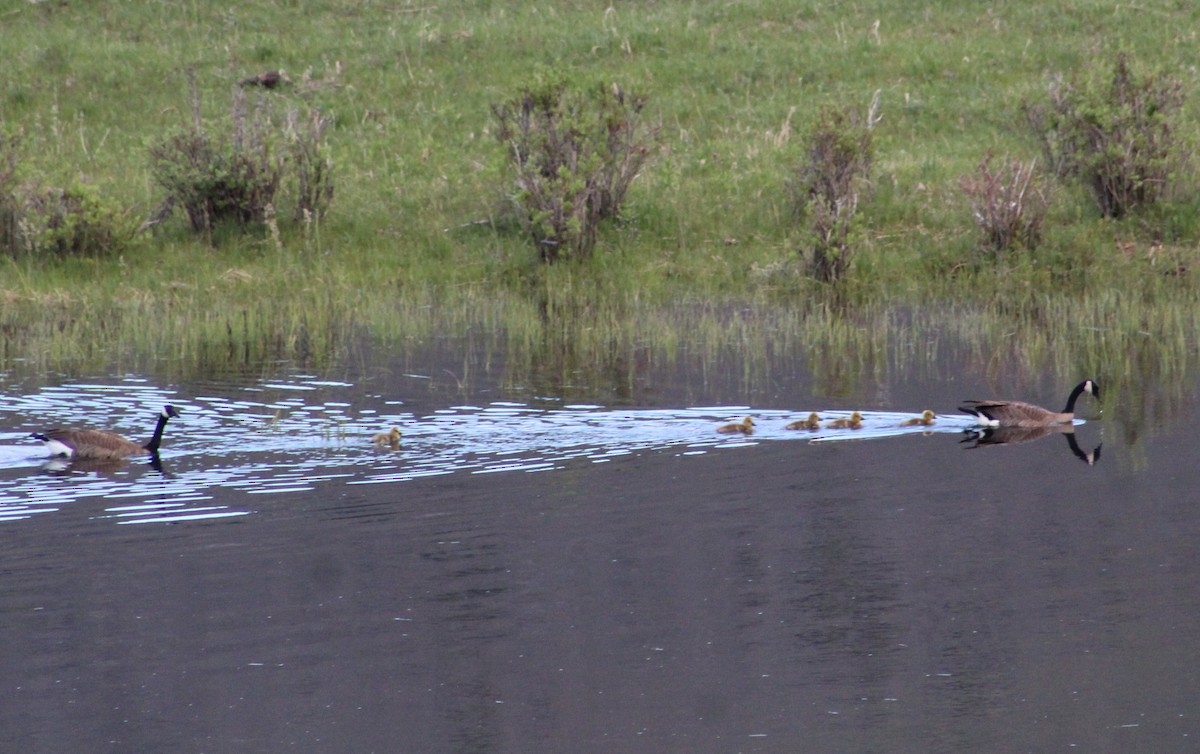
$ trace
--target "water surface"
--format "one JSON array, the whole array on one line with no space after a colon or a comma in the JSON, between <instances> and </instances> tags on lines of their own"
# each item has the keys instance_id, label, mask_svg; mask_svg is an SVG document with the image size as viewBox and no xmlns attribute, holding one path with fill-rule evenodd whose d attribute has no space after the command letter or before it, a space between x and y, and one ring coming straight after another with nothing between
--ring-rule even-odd
<instances>
[{"instance_id":1,"label":"water surface","mask_svg":"<svg viewBox=\"0 0 1200 754\"><path fill-rule=\"evenodd\" d=\"M139 375L19 387L0 399L0 495L4 749L24 751L760 751L1187 751L1193 747L1200 602L1191 448L1184 418L1147 424L1136 436L1117 420L1095 416L1075 429L1079 449L1104 452L1089 466L1061 435L997 446L970 441L953 415L957 398L988 396L983 383L908 379L836 396L817 395L804 377L740 404L722 400L730 386L682 387L659 375L656 400L621 405L505 390L499 382L447 393L425 387L440 370L432 363L379 384L354 374L322 375L284 371L267 378L166 386ZM140 438L166 401L186 411L168 427L160 471L141 461L105 468L52 467L25 434L54 422L111 427ZM787 432L781 426L814 410L836 417L855 409L871 411L861 432ZM754 415L760 430L748 438L716 435L716 425ZM926 407L943 414L931 432L894 426ZM395 424L405 434L399 451L373 448L368 437Z\"/></svg>"}]
</instances>

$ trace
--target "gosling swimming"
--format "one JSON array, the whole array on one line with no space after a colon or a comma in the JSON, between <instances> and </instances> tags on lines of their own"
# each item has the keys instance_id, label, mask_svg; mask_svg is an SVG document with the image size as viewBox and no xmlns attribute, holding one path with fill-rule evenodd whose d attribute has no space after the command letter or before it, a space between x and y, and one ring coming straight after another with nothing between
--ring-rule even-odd
<instances>
[{"instance_id":1,"label":"gosling swimming","mask_svg":"<svg viewBox=\"0 0 1200 754\"><path fill-rule=\"evenodd\" d=\"M390 432L383 433L379 433L373 436L372 441L373 444L383 446L383 445L390 446L393 450L398 449L401 436L400 430L396 427L393 427Z\"/></svg>"},{"instance_id":2,"label":"gosling swimming","mask_svg":"<svg viewBox=\"0 0 1200 754\"><path fill-rule=\"evenodd\" d=\"M830 421L825 428L850 429L861 429L862 425L862 417L860 413L856 411L848 418L841 418Z\"/></svg>"},{"instance_id":3,"label":"gosling swimming","mask_svg":"<svg viewBox=\"0 0 1200 754\"><path fill-rule=\"evenodd\" d=\"M820 428L819 422L822 418L813 411L806 419L798 420L786 425L785 429L790 430L816 430Z\"/></svg>"},{"instance_id":4,"label":"gosling swimming","mask_svg":"<svg viewBox=\"0 0 1200 754\"><path fill-rule=\"evenodd\" d=\"M739 423L733 423L721 426L717 428L717 432L723 434L744 434L748 435L753 433L754 422L752 417L747 416Z\"/></svg>"},{"instance_id":5,"label":"gosling swimming","mask_svg":"<svg viewBox=\"0 0 1200 754\"><path fill-rule=\"evenodd\" d=\"M920 418L914 418L904 421L899 425L903 427L912 426L932 426L935 422L935 413L931 410L924 410Z\"/></svg>"}]
</instances>

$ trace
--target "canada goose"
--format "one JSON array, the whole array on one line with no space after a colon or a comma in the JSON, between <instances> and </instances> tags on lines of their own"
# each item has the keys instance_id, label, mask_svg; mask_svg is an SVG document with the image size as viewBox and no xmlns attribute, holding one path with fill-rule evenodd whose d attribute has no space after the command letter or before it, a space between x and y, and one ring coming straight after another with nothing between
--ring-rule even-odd
<instances>
[{"instance_id":1,"label":"canada goose","mask_svg":"<svg viewBox=\"0 0 1200 754\"><path fill-rule=\"evenodd\" d=\"M385 445L390 446L393 450L398 449L401 436L400 430L396 427L393 427L390 432L375 434L372 439L372 443L376 445Z\"/></svg>"},{"instance_id":2,"label":"canada goose","mask_svg":"<svg viewBox=\"0 0 1200 754\"><path fill-rule=\"evenodd\" d=\"M31 436L42 441L53 456L63 456L80 459L109 460L142 455L156 455L160 446L164 429L169 419L179 417L180 413L173 405L165 405L159 415L156 427L150 440L144 445L140 445L111 432L87 429L80 430L55 428L41 433L35 433Z\"/></svg>"},{"instance_id":3,"label":"canada goose","mask_svg":"<svg viewBox=\"0 0 1200 754\"><path fill-rule=\"evenodd\" d=\"M862 417L860 413L856 411L848 418L835 419L826 424L826 428L837 428L860 429L862 426Z\"/></svg>"},{"instance_id":4,"label":"canada goose","mask_svg":"<svg viewBox=\"0 0 1200 754\"><path fill-rule=\"evenodd\" d=\"M899 425L903 427L912 426L932 426L935 422L935 413L931 410L924 410L920 418L914 418L904 421Z\"/></svg>"},{"instance_id":5,"label":"canada goose","mask_svg":"<svg viewBox=\"0 0 1200 754\"><path fill-rule=\"evenodd\" d=\"M1100 387L1090 378L1082 382L1073 389L1069 396L1064 411L1056 413L1035 405L1018 401L992 400L983 401L969 400L959 410L975 416L981 425L995 427L1034 427L1073 423L1076 400L1085 392L1091 394L1099 401L1100 397Z\"/></svg>"},{"instance_id":6,"label":"canada goose","mask_svg":"<svg viewBox=\"0 0 1200 754\"><path fill-rule=\"evenodd\" d=\"M814 412L809 415L806 419L798 420L786 425L785 429L792 430L816 430L820 428L819 422L822 418Z\"/></svg>"},{"instance_id":7,"label":"canada goose","mask_svg":"<svg viewBox=\"0 0 1200 754\"><path fill-rule=\"evenodd\" d=\"M250 77L241 81L240 84L243 87L258 86L267 89L273 89L282 83L291 85L292 81L283 70L279 71L270 71Z\"/></svg>"},{"instance_id":8,"label":"canada goose","mask_svg":"<svg viewBox=\"0 0 1200 754\"><path fill-rule=\"evenodd\" d=\"M717 432L724 434L752 434L754 425L752 417L747 416L739 423L732 423L718 427Z\"/></svg>"}]
</instances>

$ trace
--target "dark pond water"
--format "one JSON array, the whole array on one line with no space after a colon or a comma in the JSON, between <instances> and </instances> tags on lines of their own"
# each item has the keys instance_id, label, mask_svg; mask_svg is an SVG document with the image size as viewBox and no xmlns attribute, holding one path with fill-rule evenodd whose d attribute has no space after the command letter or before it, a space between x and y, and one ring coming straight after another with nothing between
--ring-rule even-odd
<instances>
[{"instance_id":1,"label":"dark pond water","mask_svg":"<svg viewBox=\"0 0 1200 754\"><path fill-rule=\"evenodd\" d=\"M166 386L145 375L55 383L9 382L0 408L0 751L115 751L596 752L1193 751L1200 736L1200 560L1194 447L1186 414L1131 427L1093 414L1074 433L1000 445L970 442L954 412L958 400L994 392L978 378L876 380L834 396L818 395L800 368L752 391L710 374L699 388L671 371L650 375L653 388L611 403L605 390L575 390L571 401L492 379L465 389L431 361L423 370L406 364L372 376L277 371L273 377ZM56 424L107 427L140 438L167 401L186 412L168 427L160 470L142 461L116 466L50 464L27 433ZM833 417L868 411L862 431L790 432L781 426L814 410ZM748 438L717 435L716 425L753 414L760 430ZM944 414L930 431L895 426L926 407ZM394 425L404 432L400 450L372 448L369 437ZM1057 408L1072 382L1027 396Z\"/></svg>"}]
</instances>

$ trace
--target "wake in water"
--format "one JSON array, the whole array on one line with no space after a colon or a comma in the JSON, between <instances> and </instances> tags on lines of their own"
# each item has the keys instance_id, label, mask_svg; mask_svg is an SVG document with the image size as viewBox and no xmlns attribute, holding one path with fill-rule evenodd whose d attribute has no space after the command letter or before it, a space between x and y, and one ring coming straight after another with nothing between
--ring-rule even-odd
<instances>
[{"instance_id":1,"label":"wake in water","mask_svg":"<svg viewBox=\"0 0 1200 754\"><path fill-rule=\"evenodd\" d=\"M861 429L841 429L828 426L851 415L848 411L815 409L756 411L742 405L673 409L615 410L593 405L571 405L549 409L509 402L454 406L420 417L403 410L401 402L386 402L387 410L354 407L350 402L306 400L307 395L328 394L355 387L348 383L298 379L246 389L246 399L198 396L189 401L136 380L118 386L79 384L48 388L36 394L0 398L0 410L18 430L0 434L0 469L15 472L0 477L0 520L26 518L83 498L102 498L107 506L97 517L123 523L165 522L247 515L251 508L212 504L214 491L237 490L250 495L311 491L319 484L385 484L454 473L543 472L583 459L597 464L640 452L676 450L682 456L770 441L830 442L933 433L960 433L974 424L968 417L938 416L932 426L901 426L918 413L862 412ZM43 447L27 438L30 431L50 425L137 428L144 424L145 405L178 404L186 418L178 422L161 453L163 468L136 462L101 466L47 460ZM755 419L752 434L719 435L717 427L748 415ZM396 425L402 431L398 447L371 444L375 434ZM788 430L786 426L815 412L824 420L817 430ZM45 474L28 475L29 467L41 467ZM275 393L277 400L255 400Z\"/></svg>"}]
</instances>

